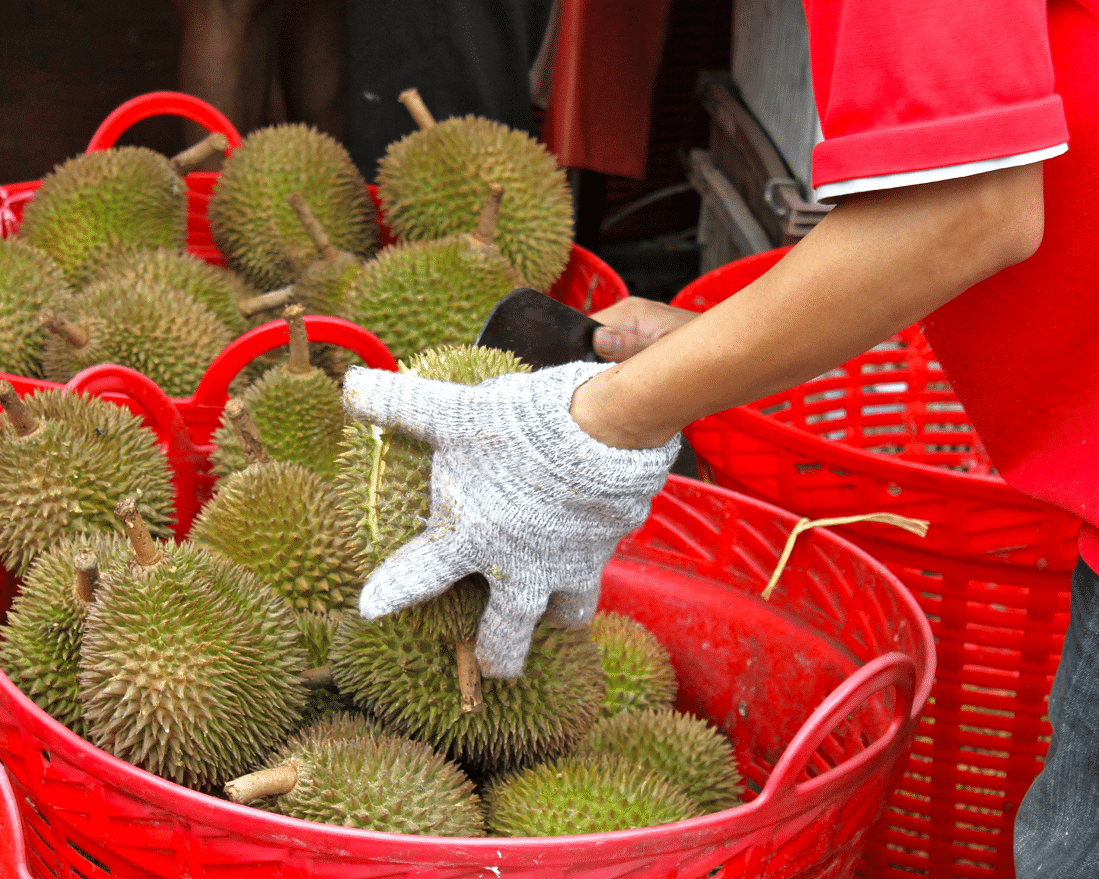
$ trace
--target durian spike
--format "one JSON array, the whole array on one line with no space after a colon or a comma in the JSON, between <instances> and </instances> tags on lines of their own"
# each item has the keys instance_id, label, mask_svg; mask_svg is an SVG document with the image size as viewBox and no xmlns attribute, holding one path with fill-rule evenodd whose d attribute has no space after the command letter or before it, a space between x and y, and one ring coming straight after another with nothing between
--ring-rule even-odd
<instances>
[{"instance_id":1,"label":"durian spike","mask_svg":"<svg viewBox=\"0 0 1099 879\"><path fill-rule=\"evenodd\" d=\"M288 373L302 375L310 373L312 369L309 354L309 341L304 322L305 308L297 304L293 304L284 309L282 316L288 322L289 336L289 361L286 367Z\"/></svg>"},{"instance_id":2,"label":"durian spike","mask_svg":"<svg viewBox=\"0 0 1099 879\"><path fill-rule=\"evenodd\" d=\"M74 560L76 575L74 586L74 591L78 598L86 604L90 604L94 599L95 593L99 583L99 561L95 553L89 549L82 549L76 556Z\"/></svg>"},{"instance_id":3,"label":"durian spike","mask_svg":"<svg viewBox=\"0 0 1099 879\"><path fill-rule=\"evenodd\" d=\"M3 379L0 383L0 404L12 425L17 436L23 438L31 435L41 428L42 424L30 411L11 383Z\"/></svg>"},{"instance_id":4,"label":"durian spike","mask_svg":"<svg viewBox=\"0 0 1099 879\"><path fill-rule=\"evenodd\" d=\"M224 786L225 793L232 802L240 804L248 804L261 797L283 795L293 790L298 780L298 771L292 761L273 767L256 771L227 782Z\"/></svg>"},{"instance_id":5,"label":"durian spike","mask_svg":"<svg viewBox=\"0 0 1099 879\"><path fill-rule=\"evenodd\" d=\"M90 335L85 325L67 320L48 307L40 310L38 317L38 323L44 328L62 339L74 351L81 349L88 344Z\"/></svg>"},{"instance_id":6,"label":"durian spike","mask_svg":"<svg viewBox=\"0 0 1099 879\"><path fill-rule=\"evenodd\" d=\"M219 132L209 134L200 141L169 159L169 163L181 176L200 165L216 153L223 152L230 146L226 134Z\"/></svg>"},{"instance_id":7,"label":"durian spike","mask_svg":"<svg viewBox=\"0 0 1099 879\"><path fill-rule=\"evenodd\" d=\"M411 88L401 92L398 96L398 100L405 105L419 128L425 130L433 127L436 123L434 118L427 108L417 90Z\"/></svg>"},{"instance_id":8,"label":"durian spike","mask_svg":"<svg viewBox=\"0 0 1099 879\"><path fill-rule=\"evenodd\" d=\"M284 307L295 302L296 289L293 284L245 299L238 303L239 313L246 319L262 312Z\"/></svg>"},{"instance_id":9,"label":"durian spike","mask_svg":"<svg viewBox=\"0 0 1099 879\"><path fill-rule=\"evenodd\" d=\"M333 259L339 257L339 251L332 243L320 222L300 192L293 192L287 197L290 203L322 259Z\"/></svg>"},{"instance_id":10,"label":"durian spike","mask_svg":"<svg viewBox=\"0 0 1099 879\"><path fill-rule=\"evenodd\" d=\"M142 567L149 568L159 565L164 560L164 554L156 544L138 511L136 498L130 496L121 501L116 507L116 513L123 521L137 561Z\"/></svg>"},{"instance_id":11,"label":"durian spike","mask_svg":"<svg viewBox=\"0 0 1099 879\"><path fill-rule=\"evenodd\" d=\"M244 402L238 398L231 398L225 406L225 413L240 440L245 459L248 464L266 463L270 460L261 442L257 428Z\"/></svg>"},{"instance_id":12,"label":"durian spike","mask_svg":"<svg viewBox=\"0 0 1099 879\"><path fill-rule=\"evenodd\" d=\"M460 639L456 644L458 682L461 695L461 710L467 714L477 714L484 710L485 704L482 693L482 679L472 643Z\"/></svg>"},{"instance_id":13,"label":"durian spike","mask_svg":"<svg viewBox=\"0 0 1099 879\"><path fill-rule=\"evenodd\" d=\"M303 684L311 690L329 689L333 690L337 689L334 680L331 665L324 665L307 670L302 674Z\"/></svg>"}]
</instances>

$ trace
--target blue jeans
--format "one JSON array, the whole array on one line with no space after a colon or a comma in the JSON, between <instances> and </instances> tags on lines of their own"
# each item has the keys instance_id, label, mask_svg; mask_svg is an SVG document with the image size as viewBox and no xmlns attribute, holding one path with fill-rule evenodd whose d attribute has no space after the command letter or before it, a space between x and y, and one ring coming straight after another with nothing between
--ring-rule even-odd
<instances>
[{"instance_id":1,"label":"blue jeans","mask_svg":"<svg viewBox=\"0 0 1099 879\"><path fill-rule=\"evenodd\" d=\"M1017 879L1052 877L1059 879L1099 879L1099 577L1081 560L1073 573L1070 618L1062 655L1050 693L1049 707L1052 735L1045 766L1021 802L1015 821L1014 848Z\"/></svg>"}]
</instances>

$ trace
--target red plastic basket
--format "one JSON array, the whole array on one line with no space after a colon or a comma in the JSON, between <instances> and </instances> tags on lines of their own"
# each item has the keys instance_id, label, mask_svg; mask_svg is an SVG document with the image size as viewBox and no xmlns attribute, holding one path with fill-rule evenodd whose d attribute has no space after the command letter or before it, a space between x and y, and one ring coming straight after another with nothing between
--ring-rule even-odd
<instances>
[{"instance_id":1,"label":"red plastic basket","mask_svg":"<svg viewBox=\"0 0 1099 879\"><path fill-rule=\"evenodd\" d=\"M821 377L783 393L697 421L686 432L704 478L814 519L886 510L931 521L926 539L880 525L862 524L836 529L885 563L910 588L930 619L938 647L938 675L904 776L868 849L862 873L875 877L947 876L1013 878L1012 827L1021 797L1041 767L1048 744L1047 696L1059 659L1068 614L1070 573L1076 562L1077 518L1021 495L997 477L923 335L914 326L888 342ZM783 256L788 248L755 255L712 271L682 290L672 304L699 311L709 308L760 276Z\"/></svg>"},{"instance_id":2,"label":"red plastic basket","mask_svg":"<svg viewBox=\"0 0 1099 879\"><path fill-rule=\"evenodd\" d=\"M751 801L737 808L674 824L604 834L532 839L453 839L373 833L286 818L180 787L110 756L55 722L0 674L0 759L7 766L25 826L25 858L35 879L148 879L152 878L363 879L370 877L672 877L850 877L869 827L880 812L930 689L935 657L930 629L916 601L880 563L825 529L802 535L770 603L759 598L796 518L785 511L715 486L674 476L655 500L649 521L621 543L604 579L601 608L628 614L649 627L672 654L680 687L678 707L709 718L731 736Z\"/></svg>"}]
</instances>

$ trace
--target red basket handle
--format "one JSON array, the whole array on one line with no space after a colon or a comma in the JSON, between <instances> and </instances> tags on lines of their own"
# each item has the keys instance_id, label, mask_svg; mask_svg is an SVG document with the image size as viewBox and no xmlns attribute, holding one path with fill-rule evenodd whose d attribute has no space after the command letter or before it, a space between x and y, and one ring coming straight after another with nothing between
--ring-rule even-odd
<instances>
[{"instance_id":1,"label":"red basket handle","mask_svg":"<svg viewBox=\"0 0 1099 879\"><path fill-rule=\"evenodd\" d=\"M194 406L211 406L221 408L228 399L228 387L241 370L259 356L271 350L289 344L289 328L284 320L278 319L259 326L236 338L217 356L208 368L190 401ZM397 363L388 349L374 334L357 324L335 316L319 315L305 315L304 320L309 341L339 345L357 354L368 367L397 371Z\"/></svg>"},{"instance_id":2,"label":"red basket handle","mask_svg":"<svg viewBox=\"0 0 1099 879\"><path fill-rule=\"evenodd\" d=\"M185 93L172 91L158 91L140 95L125 102L108 115L91 137L86 152L105 149L114 146L121 134L138 122L161 115L174 115L186 118L208 129L212 133L224 133L229 141L229 151L240 146L242 138L235 127L223 113L203 100Z\"/></svg>"},{"instance_id":3,"label":"red basket handle","mask_svg":"<svg viewBox=\"0 0 1099 879\"><path fill-rule=\"evenodd\" d=\"M0 763L0 875L14 879L32 879L27 867L25 857L25 846L22 827L22 821L14 791L12 787L5 767Z\"/></svg>"},{"instance_id":4,"label":"red basket handle","mask_svg":"<svg viewBox=\"0 0 1099 879\"><path fill-rule=\"evenodd\" d=\"M127 405L134 413L145 417L160 437L174 472L174 484L176 492L177 535L185 535L203 497L199 482L210 466L205 456L192 442L186 422L172 399L150 378L131 368L115 364L96 364L81 371L64 386L67 391L101 396L109 393L117 401L117 395L123 395L122 405Z\"/></svg>"},{"instance_id":5,"label":"red basket handle","mask_svg":"<svg viewBox=\"0 0 1099 879\"><path fill-rule=\"evenodd\" d=\"M903 727L914 721L911 717L916 681L916 666L912 657L902 652L890 652L869 661L834 689L801 727L777 763L757 800L773 799L793 802L791 807L800 812L810 809L829 797L831 783L840 773L844 776L866 772L895 745ZM893 715L885 732L858 754L806 781L800 781L812 756L826 736L874 694L891 687L895 689L897 697L894 701Z\"/></svg>"}]
</instances>

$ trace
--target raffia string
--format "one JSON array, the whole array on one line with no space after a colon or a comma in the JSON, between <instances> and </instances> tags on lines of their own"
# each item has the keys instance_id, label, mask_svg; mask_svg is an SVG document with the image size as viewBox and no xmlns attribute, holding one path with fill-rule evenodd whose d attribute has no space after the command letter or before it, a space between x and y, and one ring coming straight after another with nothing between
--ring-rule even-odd
<instances>
[{"instance_id":1,"label":"raffia string","mask_svg":"<svg viewBox=\"0 0 1099 879\"><path fill-rule=\"evenodd\" d=\"M769 599L784 569L793 550L798 535L807 530L816 527L826 527L843 525L866 521L878 522L895 526L922 537L926 536L930 522L926 520L907 517L887 512L810 520L804 517L797 523L788 536L785 546L774 571L762 594L764 601Z\"/></svg>"}]
</instances>

